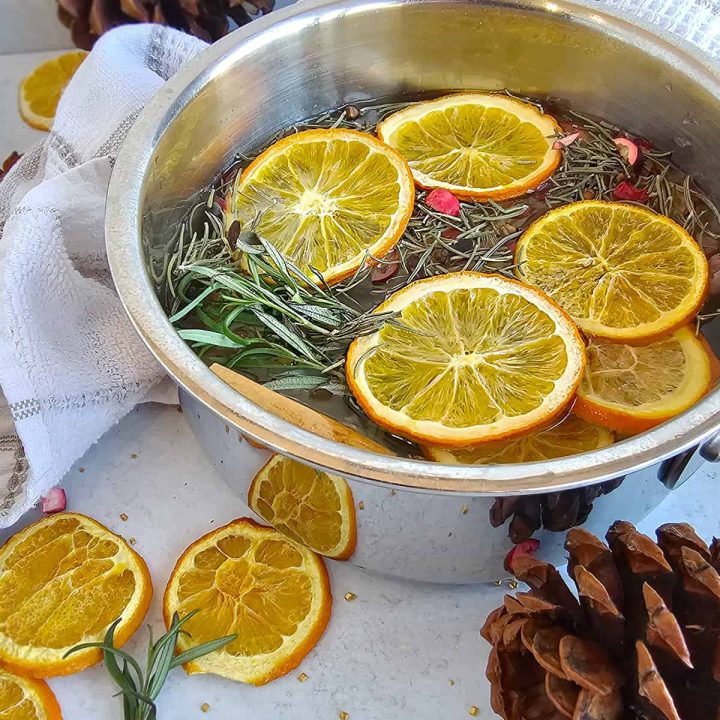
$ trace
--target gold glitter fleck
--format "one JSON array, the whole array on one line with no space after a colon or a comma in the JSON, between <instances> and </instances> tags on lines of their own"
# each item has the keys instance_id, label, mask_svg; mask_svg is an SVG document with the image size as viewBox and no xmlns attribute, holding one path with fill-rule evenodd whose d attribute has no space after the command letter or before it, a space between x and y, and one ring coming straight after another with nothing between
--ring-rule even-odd
<instances>
[{"instance_id":1,"label":"gold glitter fleck","mask_svg":"<svg viewBox=\"0 0 720 720\"><path fill-rule=\"evenodd\" d=\"M123 521L127 521L128 519L128 515L124 512L120 514L120 519Z\"/></svg>"},{"instance_id":2,"label":"gold glitter fleck","mask_svg":"<svg viewBox=\"0 0 720 720\"><path fill-rule=\"evenodd\" d=\"M351 592L347 592L344 597L346 601L350 602L356 599L357 595L356 594Z\"/></svg>"},{"instance_id":3,"label":"gold glitter fleck","mask_svg":"<svg viewBox=\"0 0 720 720\"><path fill-rule=\"evenodd\" d=\"M452 679L448 679L448 683L450 686L454 686L455 685L455 681Z\"/></svg>"},{"instance_id":4,"label":"gold glitter fleck","mask_svg":"<svg viewBox=\"0 0 720 720\"><path fill-rule=\"evenodd\" d=\"M200 706L200 708L203 713L207 713L209 711L210 707L210 705L206 702Z\"/></svg>"},{"instance_id":5,"label":"gold glitter fleck","mask_svg":"<svg viewBox=\"0 0 720 720\"><path fill-rule=\"evenodd\" d=\"M517 589L518 585L518 582L514 580L509 580L508 583L508 587L512 590L513 590Z\"/></svg>"},{"instance_id":6,"label":"gold glitter fleck","mask_svg":"<svg viewBox=\"0 0 720 720\"><path fill-rule=\"evenodd\" d=\"M133 459L137 459L138 455L138 454L133 452L133 453L130 454L130 458Z\"/></svg>"},{"instance_id":7,"label":"gold glitter fleck","mask_svg":"<svg viewBox=\"0 0 720 720\"><path fill-rule=\"evenodd\" d=\"M395 496L397 494L396 490L392 489L390 492L391 497L392 496Z\"/></svg>"},{"instance_id":8,"label":"gold glitter fleck","mask_svg":"<svg viewBox=\"0 0 720 720\"><path fill-rule=\"evenodd\" d=\"M503 586L502 585L503 581L501 580L496 580L492 583L497 587Z\"/></svg>"},{"instance_id":9,"label":"gold glitter fleck","mask_svg":"<svg viewBox=\"0 0 720 720\"><path fill-rule=\"evenodd\" d=\"M308 675L306 673L302 672L297 676L297 680L302 683L306 681L308 679Z\"/></svg>"},{"instance_id":10,"label":"gold glitter fleck","mask_svg":"<svg viewBox=\"0 0 720 720\"><path fill-rule=\"evenodd\" d=\"M360 501L358 504L359 509L362 510L363 510L365 506L364 505L364 501Z\"/></svg>"},{"instance_id":11,"label":"gold glitter fleck","mask_svg":"<svg viewBox=\"0 0 720 720\"><path fill-rule=\"evenodd\" d=\"M470 716L477 716L479 713L479 709L477 706L473 705L469 708L468 712Z\"/></svg>"},{"instance_id":12,"label":"gold glitter fleck","mask_svg":"<svg viewBox=\"0 0 720 720\"><path fill-rule=\"evenodd\" d=\"M135 537L130 537L128 541L130 545L135 545L137 541Z\"/></svg>"},{"instance_id":13,"label":"gold glitter fleck","mask_svg":"<svg viewBox=\"0 0 720 720\"><path fill-rule=\"evenodd\" d=\"M468 505L463 505L462 510L462 514L465 515L468 513L469 509Z\"/></svg>"},{"instance_id":14,"label":"gold glitter fleck","mask_svg":"<svg viewBox=\"0 0 720 720\"><path fill-rule=\"evenodd\" d=\"M348 720L350 716L349 715L348 713L344 711L340 711L338 716L339 718L339 720Z\"/></svg>"}]
</instances>

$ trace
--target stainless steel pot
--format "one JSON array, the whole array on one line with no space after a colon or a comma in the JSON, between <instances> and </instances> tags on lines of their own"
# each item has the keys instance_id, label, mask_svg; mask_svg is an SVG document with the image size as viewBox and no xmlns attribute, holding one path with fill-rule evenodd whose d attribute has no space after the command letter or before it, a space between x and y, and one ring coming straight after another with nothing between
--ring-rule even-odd
<instances>
[{"instance_id":1,"label":"stainless steel pot","mask_svg":"<svg viewBox=\"0 0 720 720\"><path fill-rule=\"evenodd\" d=\"M147 345L181 387L186 414L203 447L243 500L248 488L246 443L238 443L239 431L268 447L347 479L358 505L358 547L351 561L375 571L422 580L465 583L502 576L502 559L510 548L507 523L494 528L489 520L491 509L497 524L509 512L507 497L544 496L537 503L574 502L571 490L626 476L620 487L597 499L585 526L600 532L616 517L637 521L654 508L671 488L688 477L704 457L715 462L720 448L720 390L716 389L688 412L652 431L595 452L551 461L518 465L454 466L378 455L321 438L258 407L215 377L174 332L154 294L144 255L154 239L143 235L143 217L151 210L185 197L209 182L235 151L254 147L282 127L340 105L406 92L508 88L525 93L555 96L573 106L604 117L675 151L676 161L715 196L720 195L717 142L720 125L720 77L711 62L675 40L657 35L597 6L561 1L523 0L312 0L273 14L234 33L204 51L166 84L137 120L118 158L109 190L106 227L109 259L117 288L129 316ZM541 553L560 562L562 533L541 530Z\"/></svg>"}]
</instances>

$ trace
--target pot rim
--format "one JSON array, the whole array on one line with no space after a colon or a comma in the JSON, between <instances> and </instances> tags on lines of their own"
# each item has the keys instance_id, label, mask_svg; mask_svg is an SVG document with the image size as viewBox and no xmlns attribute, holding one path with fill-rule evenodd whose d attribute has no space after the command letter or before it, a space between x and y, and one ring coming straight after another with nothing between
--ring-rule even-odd
<instances>
[{"instance_id":1,"label":"pot rim","mask_svg":"<svg viewBox=\"0 0 720 720\"><path fill-rule=\"evenodd\" d=\"M408 0L306 0L248 24L200 52L163 86L140 114L118 154L107 195L106 240L110 269L121 301L130 320L147 347L176 382L231 426L271 449L316 467L363 481L401 487L413 491L495 496L523 493L533 494L575 488L637 471L701 443L716 432L720 423L720 386L689 410L649 432L596 451L542 462L478 466L452 465L376 454L326 439L292 424L247 400L215 376L173 329L155 294L143 258L140 214L144 183L154 147L174 118L231 55L234 62L263 46L268 39L344 14L406 4ZM720 96L720 77L710 58L685 42L658 29L651 32L634 24L627 15L572 0L488 0L488 6L536 10L544 14L565 15L639 48L669 63L716 96Z\"/></svg>"}]
</instances>

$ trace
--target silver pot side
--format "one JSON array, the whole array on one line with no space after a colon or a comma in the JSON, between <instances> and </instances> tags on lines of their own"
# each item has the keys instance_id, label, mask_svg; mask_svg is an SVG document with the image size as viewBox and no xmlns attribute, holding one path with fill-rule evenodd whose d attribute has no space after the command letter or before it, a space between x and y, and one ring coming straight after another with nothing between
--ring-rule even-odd
<instances>
[{"instance_id":1,"label":"silver pot side","mask_svg":"<svg viewBox=\"0 0 720 720\"><path fill-rule=\"evenodd\" d=\"M508 498L484 496L462 497L455 494L422 493L400 487L395 488L345 477L354 508L357 541L354 551L346 562L377 574L424 582L457 584L500 581L510 575L503 567L506 556L515 546L508 534L514 523L514 513L496 527L490 520ZM253 448L239 432L230 429L219 416L187 393L180 392L184 414L196 437L219 474L239 498L237 515L249 515L272 523L272 517L264 516L260 507L250 510L250 486L254 476L270 456L269 452ZM658 463L628 476L605 494L591 500L591 508L583 526L602 538L613 520L621 518L637 523L658 506L671 490L661 481L668 476L666 468ZM589 487L546 495L524 495L515 506L518 515L544 512L560 521L577 510L582 514ZM557 565L564 563L566 555L562 545L568 524L560 524L557 530L542 528L529 533L541 543L536 555ZM313 514L315 509L298 494L295 500L302 509L305 527L324 523L328 516ZM276 525L277 529L287 534L284 525ZM552 510L552 504L559 508L559 513Z\"/></svg>"},{"instance_id":2,"label":"silver pot side","mask_svg":"<svg viewBox=\"0 0 720 720\"><path fill-rule=\"evenodd\" d=\"M143 233L143 217L171 202L186 198L209 181L234 151L250 148L288 124L342 104L407 92L506 87L528 93L551 94L577 108L603 116L676 152L677 163L694 174L710 194L720 194L720 177L715 170L717 129L720 125L720 82L715 68L691 50L590 5L531 0L313 0L268 16L234 33L197 56L165 86L139 117L118 157L109 192L106 230L109 259L117 288L129 316L150 349L183 388L225 424L282 453L368 485L367 492L412 489L430 493L427 504L446 502L446 496L473 498L548 492L580 487L647 468L713 436L720 421L720 391L715 390L688 412L651 432L595 452L543 463L485 466L453 466L377 455L320 438L254 405L217 379L176 335L154 295L145 262L146 246L155 239Z\"/></svg>"}]
</instances>

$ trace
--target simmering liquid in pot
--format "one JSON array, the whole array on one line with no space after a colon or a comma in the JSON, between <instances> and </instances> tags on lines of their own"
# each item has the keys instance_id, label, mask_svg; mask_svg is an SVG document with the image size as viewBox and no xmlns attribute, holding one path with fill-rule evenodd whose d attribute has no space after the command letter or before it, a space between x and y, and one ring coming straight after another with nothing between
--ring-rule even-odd
<instances>
[{"instance_id":1,"label":"simmering liquid in pot","mask_svg":"<svg viewBox=\"0 0 720 720\"><path fill-rule=\"evenodd\" d=\"M344 128L375 135L379 124L405 108L430 98L384 100L338 109L286 129L249 155L239 154L211 188L202 189L191 201L147 217L146 235L159 297L182 336L206 362L224 364L347 424L399 454L452 462L513 462L555 457L591 450L645 430L667 417L684 410L716 382L716 361L710 349L720 342L716 316L720 310L720 284L712 277L720 247L720 215L712 200L653 141L548 99L515 98L521 103L553 117L557 126L549 144L560 154L558 167L547 177L513 198L462 199L462 193L417 188L411 216L395 248L380 258L370 257L345 279L325 287L313 276L322 296L291 269L280 276L271 276L281 261L266 247L276 245L283 231L263 222L265 207L250 221L236 218L238 177L258 155L283 138L305 131ZM664 313L675 300L658 291L659 287L710 283L706 301L670 327L639 339L596 337L583 326L588 362L579 400L573 400L524 432L491 443L431 442L411 430L370 420L373 411L353 383L346 383L344 361L348 346L356 336L373 335L388 325L372 315L373 309L416 280L466 271L494 274L537 286L573 317L577 309L570 306L563 288L590 271L595 242L602 244L606 290L602 302L610 303L621 282L630 282L628 306L656 303ZM537 256L546 240L527 240L534 222L574 203L585 203L586 219L560 219L548 227L549 247L555 254L544 263ZM442 128L471 122L449 112L443 121L413 130L416 143L452 148ZM689 235L709 261L702 271L690 268L691 248L684 255L681 247ZM494 158L502 156L503 131L510 138L516 130L508 125L492 136ZM408 338L408 356L416 352L413 336L421 346L441 345L416 330ZM536 359L529 366L515 365L510 369L531 385ZM506 317L505 328L531 321L521 314ZM622 238L621 259L608 248L616 235ZM600 241L592 235L606 221L610 229ZM684 375L708 380L684 385L677 379ZM288 175L312 170L287 164ZM457 327L483 324L482 312L474 321ZM421 383L412 392L418 395L427 389ZM682 266L687 277L672 276ZM470 400L466 415L479 406ZM444 400L458 405L458 394ZM613 206L592 206L598 200Z\"/></svg>"}]
</instances>

